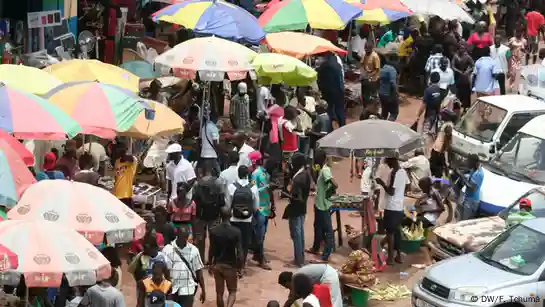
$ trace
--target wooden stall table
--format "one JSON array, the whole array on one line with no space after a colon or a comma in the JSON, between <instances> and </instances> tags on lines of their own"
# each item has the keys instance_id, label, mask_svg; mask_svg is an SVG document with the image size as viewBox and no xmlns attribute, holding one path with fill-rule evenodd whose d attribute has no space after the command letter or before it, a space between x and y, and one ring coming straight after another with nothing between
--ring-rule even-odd
<instances>
[{"instance_id":1,"label":"wooden stall table","mask_svg":"<svg viewBox=\"0 0 545 307\"><path fill-rule=\"evenodd\" d=\"M334 195L329 199L334 203L330 209L330 215L335 214L336 224L337 226L334 232L337 232L338 246L343 246L343 226L341 220L341 211L356 211L362 213L363 204L367 199L367 197L363 195L345 194L340 195Z\"/></svg>"}]
</instances>

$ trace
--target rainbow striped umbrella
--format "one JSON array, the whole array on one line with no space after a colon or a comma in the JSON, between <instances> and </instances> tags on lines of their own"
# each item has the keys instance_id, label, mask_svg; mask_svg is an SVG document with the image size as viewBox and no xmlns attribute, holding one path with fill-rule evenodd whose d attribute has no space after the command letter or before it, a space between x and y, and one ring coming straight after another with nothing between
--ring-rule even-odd
<instances>
[{"instance_id":1,"label":"rainbow striped umbrella","mask_svg":"<svg viewBox=\"0 0 545 307\"><path fill-rule=\"evenodd\" d=\"M361 9L342 0L284 0L270 6L258 19L259 23L267 33L291 30L304 30L309 26L314 29L323 29L340 30L344 28L348 22L361 15L362 11Z\"/></svg>"},{"instance_id":2,"label":"rainbow striped umbrella","mask_svg":"<svg viewBox=\"0 0 545 307\"><path fill-rule=\"evenodd\" d=\"M95 81L84 81L82 82L76 82L66 83L50 91L46 96L52 104L57 106L68 114L78 122L83 128L83 133L96 135L105 138L114 138L117 132L124 132L130 128L144 109L143 100L130 91L114 85L102 83Z\"/></svg>"},{"instance_id":3,"label":"rainbow striped umbrella","mask_svg":"<svg viewBox=\"0 0 545 307\"><path fill-rule=\"evenodd\" d=\"M213 35L225 38L239 40L245 40L251 43L258 43L265 37L265 33L254 16L244 9L236 5L220 0L186 0L186 1L175 3L153 14L152 18L154 22L162 21L180 25L192 30L196 33L202 34Z\"/></svg>"},{"instance_id":4,"label":"rainbow striped umbrella","mask_svg":"<svg viewBox=\"0 0 545 307\"><path fill-rule=\"evenodd\" d=\"M17 138L24 139L40 139L51 140L55 139L59 140L73 137L81 131L81 127L69 116L59 108L45 99L36 95L14 89L0 82L0 129L12 134ZM28 80L28 82L40 82L40 80Z\"/></svg>"},{"instance_id":5,"label":"rainbow striped umbrella","mask_svg":"<svg viewBox=\"0 0 545 307\"><path fill-rule=\"evenodd\" d=\"M3 140L0 140L0 204L9 208L13 207L17 202L24 191L32 184L36 182L34 177L27 167L20 156L12 149L8 143Z\"/></svg>"},{"instance_id":6,"label":"rainbow striped umbrella","mask_svg":"<svg viewBox=\"0 0 545 307\"><path fill-rule=\"evenodd\" d=\"M408 16L412 14L412 11L399 0L344 0L347 2L363 10L362 15L355 20L370 24L386 24Z\"/></svg>"}]
</instances>

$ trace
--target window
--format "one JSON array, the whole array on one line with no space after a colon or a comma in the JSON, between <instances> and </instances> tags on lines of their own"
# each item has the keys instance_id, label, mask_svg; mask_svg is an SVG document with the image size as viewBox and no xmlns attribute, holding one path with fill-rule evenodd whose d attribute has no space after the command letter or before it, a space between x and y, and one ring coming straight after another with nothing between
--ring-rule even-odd
<instances>
[{"instance_id":1,"label":"window","mask_svg":"<svg viewBox=\"0 0 545 307\"><path fill-rule=\"evenodd\" d=\"M500 149L507 144L520 129L533 118L538 116L544 114L544 112L534 112L532 113L521 113L513 114L509 121L505 127L499 139L499 144L498 149Z\"/></svg>"},{"instance_id":2,"label":"window","mask_svg":"<svg viewBox=\"0 0 545 307\"><path fill-rule=\"evenodd\" d=\"M485 102L479 99L467 112L461 120L456 126L455 129L460 133L483 142L490 142L507 114L507 111L496 106Z\"/></svg>"},{"instance_id":3,"label":"window","mask_svg":"<svg viewBox=\"0 0 545 307\"><path fill-rule=\"evenodd\" d=\"M532 191L521 198L526 198L531 201L532 211L532 215L538 218L545 217L545 194L537 191ZM518 199L514 205L509 209L508 214L499 214L504 218L512 214L516 213L520 211L519 205L520 199Z\"/></svg>"}]
</instances>

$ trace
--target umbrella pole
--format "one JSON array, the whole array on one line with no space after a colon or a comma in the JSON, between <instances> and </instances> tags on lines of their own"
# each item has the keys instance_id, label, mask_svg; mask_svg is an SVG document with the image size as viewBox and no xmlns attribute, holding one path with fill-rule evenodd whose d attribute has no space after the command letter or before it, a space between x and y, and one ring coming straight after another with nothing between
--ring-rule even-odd
<instances>
[{"instance_id":1,"label":"umbrella pole","mask_svg":"<svg viewBox=\"0 0 545 307\"><path fill-rule=\"evenodd\" d=\"M350 43L351 42L352 34L353 21L351 21L349 25L349 34L347 42L347 53L344 58L345 62L348 62L348 57L351 52L351 47L352 47Z\"/></svg>"}]
</instances>

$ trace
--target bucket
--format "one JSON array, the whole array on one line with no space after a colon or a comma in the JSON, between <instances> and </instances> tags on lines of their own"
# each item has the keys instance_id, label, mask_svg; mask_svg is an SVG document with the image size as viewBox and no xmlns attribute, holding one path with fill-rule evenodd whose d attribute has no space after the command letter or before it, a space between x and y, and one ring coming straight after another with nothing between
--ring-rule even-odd
<instances>
[{"instance_id":1,"label":"bucket","mask_svg":"<svg viewBox=\"0 0 545 307\"><path fill-rule=\"evenodd\" d=\"M410 240L402 239L401 243L400 248L401 251L408 254L418 252L420 249L421 244L424 240L425 239L417 240Z\"/></svg>"},{"instance_id":2,"label":"bucket","mask_svg":"<svg viewBox=\"0 0 545 307\"><path fill-rule=\"evenodd\" d=\"M351 292L352 306L359 307L366 307L368 303L369 295L369 291L365 289L353 287L351 287Z\"/></svg>"}]
</instances>

